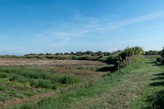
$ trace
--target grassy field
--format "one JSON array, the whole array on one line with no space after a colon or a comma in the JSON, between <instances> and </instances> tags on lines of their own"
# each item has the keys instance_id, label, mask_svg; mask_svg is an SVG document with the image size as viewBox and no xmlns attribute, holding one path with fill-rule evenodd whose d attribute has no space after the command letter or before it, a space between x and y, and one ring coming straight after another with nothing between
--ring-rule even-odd
<instances>
[{"instance_id":1,"label":"grassy field","mask_svg":"<svg viewBox=\"0 0 164 109\"><path fill-rule=\"evenodd\" d=\"M164 106L164 65L156 64L153 58L140 60L124 68L113 73L105 71L101 73L99 69L106 68L108 65L77 65L71 66L67 65L63 66L28 66L24 67L20 66L16 67L6 67L4 66L0 68L1 74L1 93L0 97L4 108L19 109L30 109L31 107L34 109L78 109L128 109L162 109ZM40 99L35 99L35 95L42 96L44 97L37 97ZM18 99L16 103L9 99ZM35 82L31 84L30 80ZM34 100L27 99L31 97ZM15 77L16 74L19 77ZM8 100L5 102L3 101Z\"/></svg>"},{"instance_id":2,"label":"grassy field","mask_svg":"<svg viewBox=\"0 0 164 109\"><path fill-rule=\"evenodd\" d=\"M55 61L54 64L50 63L49 60L46 62L48 60L39 60L44 62L44 64L37 64L37 62L33 62L35 60L28 60L33 63L33 65L29 64L30 65L22 65L12 66L14 58L11 62L9 59L4 60L3 58L3 62L0 63L4 65L0 67L0 107L6 107L18 104L24 103L28 101L37 101L47 97L59 95L59 94L68 92L74 89L79 87L84 86L100 79L100 78L107 73L103 72L99 72L101 71L96 72L96 70L104 66L106 66L106 64L101 63L97 62L85 61L63 61L63 63ZM25 62L25 60L21 60L17 60L17 64L21 64L21 61ZM6 60L8 63L8 65L6 65ZM64 63L67 62L69 63Z\"/></svg>"}]
</instances>

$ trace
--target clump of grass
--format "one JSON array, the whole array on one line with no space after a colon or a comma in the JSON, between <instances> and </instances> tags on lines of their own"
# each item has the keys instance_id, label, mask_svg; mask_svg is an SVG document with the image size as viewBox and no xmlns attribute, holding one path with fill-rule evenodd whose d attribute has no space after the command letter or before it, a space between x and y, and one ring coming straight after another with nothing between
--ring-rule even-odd
<instances>
[{"instance_id":1,"label":"clump of grass","mask_svg":"<svg viewBox=\"0 0 164 109\"><path fill-rule=\"evenodd\" d=\"M5 72L4 73L0 73L0 77L5 78L7 78L9 74L10 75L9 80L10 81L16 81L22 83L30 82L28 83L33 87L39 88L56 89L63 84L71 84L78 83L80 80L76 76L72 75L63 75L55 74L48 72L44 72L40 70L32 69L28 69L24 68L24 69L17 67L1 67L0 70L1 71Z\"/></svg>"},{"instance_id":2,"label":"clump of grass","mask_svg":"<svg viewBox=\"0 0 164 109\"><path fill-rule=\"evenodd\" d=\"M79 82L80 80L74 76L65 76L60 79L60 83L65 84L73 84Z\"/></svg>"},{"instance_id":3,"label":"clump of grass","mask_svg":"<svg viewBox=\"0 0 164 109\"><path fill-rule=\"evenodd\" d=\"M7 78L9 76L5 73L0 73L0 78Z\"/></svg>"},{"instance_id":4,"label":"clump of grass","mask_svg":"<svg viewBox=\"0 0 164 109\"><path fill-rule=\"evenodd\" d=\"M1 91L5 90L5 86L1 86L0 88L0 92Z\"/></svg>"},{"instance_id":5,"label":"clump of grass","mask_svg":"<svg viewBox=\"0 0 164 109\"><path fill-rule=\"evenodd\" d=\"M51 82L53 81L43 80L39 80L37 85L35 86L38 87L51 89L55 89L53 90L57 89L58 86L54 83Z\"/></svg>"},{"instance_id":6,"label":"clump of grass","mask_svg":"<svg viewBox=\"0 0 164 109\"><path fill-rule=\"evenodd\" d=\"M14 75L8 79L11 81L15 81L23 83L27 82L26 81L26 79L22 76L18 75Z\"/></svg>"},{"instance_id":7,"label":"clump of grass","mask_svg":"<svg viewBox=\"0 0 164 109\"><path fill-rule=\"evenodd\" d=\"M27 80L30 84L32 87L36 87L38 85L38 81L37 80L28 78Z\"/></svg>"}]
</instances>

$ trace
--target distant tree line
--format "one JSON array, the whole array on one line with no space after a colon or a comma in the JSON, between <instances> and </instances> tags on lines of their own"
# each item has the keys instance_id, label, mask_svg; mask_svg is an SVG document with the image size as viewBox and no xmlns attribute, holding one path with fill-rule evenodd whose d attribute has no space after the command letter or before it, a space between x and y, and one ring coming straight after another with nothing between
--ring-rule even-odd
<instances>
[{"instance_id":1,"label":"distant tree line","mask_svg":"<svg viewBox=\"0 0 164 109\"><path fill-rule=\"evenodd\" d=\"M110 56L111 54L115 54L122 51L123 50L119 50L111 52L110 52L96 51L98 52L88 51L82 51L72 52L58 53L53 53L55 54L49 53L44 53L46 54L42 53L35 54L33 53L24 55L24 57L29 56L42 56L57 55L70 55L81 56L85 55L96 56ZM148 50L150 51L146 51L145 50L144 55L160 55L161 53L161 51L153 50Z\"/></svg>"},{"instance_id":2,"label":"distant tree line","mask_svg":"<svg viewBox=\"0 0 164 109\"><path fill-rule=\"evenodd\" d=\"M161 51L153 50L148 50L150 51L145 51L145 55L160 55L161 53Z\"/></svg>"},{"instance_id":3,"label":"distant tree line","mask_svg":"<svg viewBox=\"0 0 164 109\"><path fill-rule=\"evenodd\" d=\"M71 52L67 53L69 52L63 53L53 53L55 54L49 53L44 54L42 53L36 54L30 53L32 54L27 54L22 57L26 58L30 58L45 59L43 58L50 59L56 59L63 60L67 59L78 60L105 60L104 56L105 57L107 57L116 52L105 52L99 51L95 52L91 51L87 51L81 52L83 51L78 51L76 52Z\"/></svg>"},{"instance_id":4,"label":"distant tree line","mask_svg":"<svg viewBox=\"0 0 164 109\"><path fill-rule=\"evenodd\" d=\"M44 59L48 59L65 60L92 60L101 61L111 63L113 63L111 62L115 60L112 60L112 58L119 54L123 51L125 50L118 50L116 51L111 52L95 51L97 52L89 51L81 51L73 52L57 53L40 53L34 54L36 53L25 54L24 56L8 55L1 55L0 57L3 58L29 58ZM143 54L143 55L148 56L152 56L161 55L162 51L152 50L148 50L150 51L145 51ZM110 62L108 61L109 59L110 61Z\"/></svg>"},{"instance_id":5,"label":"distant tree line","mask_svg":"<svg viewBox=\"0 0 164 109\"><path fill-rule=\"evenodd\" d=\"M59 53L53 53L55 54L50 53L42 54L44 53L34 54L27 54L24 56L31 55L41 55L39 56L44 55L75 55L79 56L84 55L99 56L101 55L108 56L112 53L110 52L105 52L99 51L95 52L91 51L87 51L81 52L83 51L76 51L78 52L73 52Z\"/></svg>"}]
</instances>

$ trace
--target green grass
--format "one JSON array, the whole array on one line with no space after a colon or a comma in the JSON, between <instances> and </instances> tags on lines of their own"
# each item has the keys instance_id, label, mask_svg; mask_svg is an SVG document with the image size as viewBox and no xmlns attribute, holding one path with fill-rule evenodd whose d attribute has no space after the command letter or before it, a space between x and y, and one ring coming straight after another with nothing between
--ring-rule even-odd
<instances>
[{"instance_id":1,"label":"green grass","mask_svg":"<svg viewBox=\"0 0 164 109\"><path fill-rule=\"evenodd\" d=\"M139 108L146 109L163 109L164 105L164 66L154 64L156 69L156 70L151 76L151 80L148 81L150 81L148 85L143 92L142 95L139 96L135 101L132 106L133 109L141 109Z\"/></svg>"},{"instance_id":2,"label":"green grass","mask_svg":"<svg viewBox=\"0 0 164 109\"><path fill-rule=\"evenodd\" d=\"M66 84L71 84L79 82L79 79L76 77L72 75L61 75L54 73L48 72L44 72L40 70L32 69L23 68L19 67L1 67L0 70L0 72L4 72L0 74L1 78L8 77L9 77L10 82L11 81L15 81L23 83L26 82L30 82L30 84L33 84L32 80L38 82L38 84L42 83L39 81L48 81L50 82L46 85L50 84L51 85L55 83ZM43 87L41 88L45 88L47 87Z\"/></svg>"},{"instance_id":3,"label":"green grass","mask_svg":"<svg viewBox=\"0 0 164 109\"><path fill-rule=\"evenodd\" d=\"M10 100L18 98L22 98L33 95L40 93L42 93L47 91L49 90L45 89L40 90L40 88L32 88L28 83L28 82L23 84L18 82L12 82L6 79L1 79L0 82L0 87L1 85L0 92L0 99L1 103L3 101Z\"/></svg>"},{"instance_id":4,"label":"green grass","mask_svg":"<svg viewBox=\"0 0 164 109\"><path fill-rule=\"evenodd\" d=\"M73 108L80 109L134 109L162 109L164 105L164 66L155 64L153 59L142 59L122 69L109 74L109 75L92 83L87 84L82 87L75 89L70 92L64 93L59 94L61 95L51 97L46 99L43 99L39 101L28 102L23 104L10 107L12 109L30 109L31 107L35 109L75 109ZM83 70L92 70L92 69L85 67L79 68L75 67L78 69ZM50 83L43 82L43 86ZM13 96L21 96L14 93ZM66 82L68 80L66 79L62 79ZM2 87L0 90L4 90ZM6 77L3 75L4 78L1 79L3 79ZM95 69L92 71L96 71Z\"/></svg>"},{"instance_id":5,"label":"green grass","mask_svg":"<svg viewBox=\"0 0 164 109\"><path fill-rule=\"evenodd\" d=\"M151 80L151 75L155 72L161 71L156 66L152 67L152 65L147 63L143 61L139 61L137 62L132 64L123 69L119 70L109 76L105 77L105 78L94 83L78 89L66 94L62 94L61 96L54 97L34 103L27 103L21 106L15 107L13 108L19 108L23 109L25 107L32 106L39 109L47 109L45 108L53 109L78 108L84 109L82 108L89 109L96 108L100 109L104 108L109 109L117 108L118 109L126 109L132 107L133 102L135 102L136 98L142 94L145 89L142 87L147 87L147 86Z\"/></svg>"},{"instance_id":6,"label":"green grass","mask_svg":"<svg viewBox=\"0 0 164 109\"><path fill-rule=\"evenodd\" d=\"M0 87L0 101L3 101L18 98L22 98L34 95L39 93L43 93L51 90L55 90L59 88L64 87L75 84L75 83L79 83L80 81L79 77L75 76L76 75L65 74L61 75L56 73L47 72L37 69L23 67L14 67L2 66L4 67L0 67Z\"/></svg>"},{"instance_id":7,"label":"green grass","mask_svg":"<svg viewBox=\"0 0 164 109\"><path fill-rule=\"evenodd\" d=\"M9 103L9 105L7 102L27 99L34 96L43 96L42 98L37 98L37 101L31 99L32 102L36 102L44 98L44 93L45 94L53 93L55 94L66 93L82 86L86 86L86 84L91 83L94 81L96 81L101 78L104 73L99 72L95 72L97 68L102 66L90 65L64 65L64 64L60 66L43 65L41 66L37 65L33 66L0 66L0 107L5 105L5 107L11 106L14 105ZM88 68L83 68L84 66ZM52 95L47 95L50 96Z\"/></svg>"}]
</instances>

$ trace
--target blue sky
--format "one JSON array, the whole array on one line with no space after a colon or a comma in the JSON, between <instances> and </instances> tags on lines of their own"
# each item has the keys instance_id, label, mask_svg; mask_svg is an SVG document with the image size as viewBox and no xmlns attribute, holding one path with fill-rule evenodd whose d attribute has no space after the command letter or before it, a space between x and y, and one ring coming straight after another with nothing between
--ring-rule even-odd
<instances>
[{"instance_id":1,"label":"blue sky","mask_svg":"<svg viewBox=\"0 0 164 109\"><path fill-rule=\"evenodd\" d=\"M140 46L147 50L153 49L154 50L161 50L164 45L164 0L0 0L0 54L15 54L38 53L45 53L49 52L53 53L60 52L83 51L91 50L92 51L112 51L125 48L129 46Z\"/></svg>"}]
</instances>

